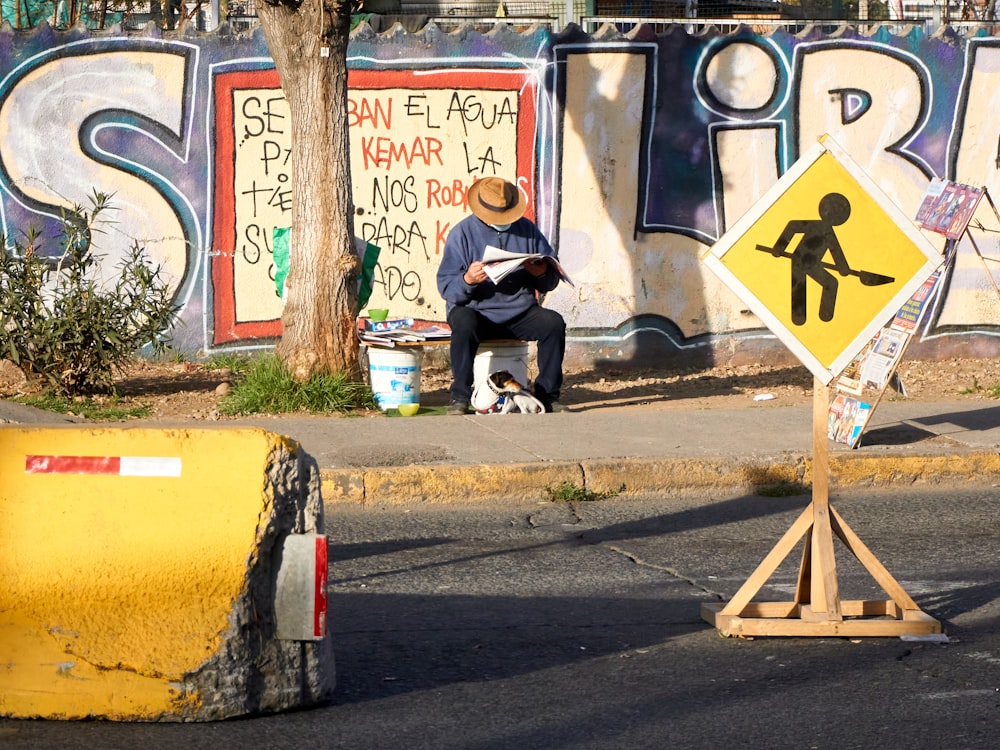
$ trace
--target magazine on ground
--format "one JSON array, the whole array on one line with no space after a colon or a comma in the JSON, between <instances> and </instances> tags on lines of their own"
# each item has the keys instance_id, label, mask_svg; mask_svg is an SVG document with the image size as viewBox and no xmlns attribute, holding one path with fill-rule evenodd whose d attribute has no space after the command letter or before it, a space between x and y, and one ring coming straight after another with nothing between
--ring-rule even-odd
<instances>
[{"instance_id":1,"label":"magazine on ground","mask_svg":"<svg viewBox=\"0 0 1000 750\"><path fill-rule=\"evenodd\" d=\"M562 280L570 285L575 286L556 257L539 254L514 253L495 246L486 246L483 261L487 275L496 284L528 260L541 258L553 265Z\"/></svg>"}]
</instances>

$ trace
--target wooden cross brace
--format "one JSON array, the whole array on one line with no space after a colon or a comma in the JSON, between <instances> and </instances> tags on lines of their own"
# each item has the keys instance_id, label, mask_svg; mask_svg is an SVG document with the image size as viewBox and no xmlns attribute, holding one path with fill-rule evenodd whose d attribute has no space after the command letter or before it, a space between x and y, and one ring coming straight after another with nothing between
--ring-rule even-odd
<instances>
[{"instance_id":1,"label":"wooden cross brace","mask_svg":"<svg viewBox=\"0 0 1000 750\"><path fill-rule=\"evenodd\" d=\"M847 637L917 635L942 633L941 623L925 614L829 503L829 466L827 436L828 387L817 378L814 383L813 434L814 461L812 501L728 603L708 603L701 606L702 617L727 636L842 636ZM835 534L889 596L886 600L858 600L844 601L840 599L833 543ZM754 598L779 566L804 538L804 544L794 601L754 602Z\"/></svg>"}]
</instances>

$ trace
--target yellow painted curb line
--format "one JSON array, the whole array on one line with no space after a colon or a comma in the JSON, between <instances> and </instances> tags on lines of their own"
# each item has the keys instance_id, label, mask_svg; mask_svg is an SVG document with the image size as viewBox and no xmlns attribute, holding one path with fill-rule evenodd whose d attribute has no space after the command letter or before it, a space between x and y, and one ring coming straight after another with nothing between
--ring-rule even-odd
<instances>
[{"instance_id":1,"label":"yellow painted curb line","mask_svg":"<svg viewBox=\"0 0 1000 750\"><path fill-rule=\"evenodd\" d=\"M839 456L831 461L831 480L838 486L885 487L901 485L933 485L951 481L962 481L993 482L1000 479L1000 452L970 452L960 454L942 455L872 456L853 454Z\"/></svg>"},{"instance_id":2,"label":"yellow painted curb line","mask_svg":"<svg viewBox=\"0 0 1000 750\"><path fill-rule=\"evenodd\" d=\"M455 504L497 501L527 502L545 499L545 489L567 482L580 486L585 482L581 466L576 463L482 465L405 466L392 468L346 469L321 469L322 492L325 503L388 504L429 503Z\"/></svg>"},{"instance_id":3,"label":"yellow painted curb line","mask_svg":"<svg viewBox=\"0 0 1000 750\"><path fill-rule=\"evenodd\" d=\"M629 458L531 464L414 466L321 470L322 490L325 503L381 504L400 505L411 503L535 502L550 499L547 490L565 482L596 493L622 495L671 494L710 489L753 492L780 485L810 484L812 480L812 459L805 454L789 454L775 457L729 458ZM1000 453L971 452L948 455L836 455L830 459L831 485L841 487L884 487L975 480L985 482L1000 480Z\"/></svg>"},{"instance_id":4,"label":"yellow painted curb line","mask_svg":"<svg viewBox=\"0 0 1000 750\"><path fill-rule=\"evenodd\" d=\"M601 460L583 462L588 489L598 493L620 493L633 495L663 493L680 493L686 491L725 488L755 489L783 484L802 483L807 465L802 458L784 456L779 459L763 458L744 459L726 458L688 458Z\"/></svg>"}]
</instances>

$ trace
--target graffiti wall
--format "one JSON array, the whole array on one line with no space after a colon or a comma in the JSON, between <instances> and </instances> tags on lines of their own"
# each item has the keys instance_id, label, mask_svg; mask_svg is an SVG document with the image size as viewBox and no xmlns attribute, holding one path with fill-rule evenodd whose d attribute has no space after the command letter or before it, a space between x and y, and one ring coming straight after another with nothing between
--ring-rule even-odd
<instances>
[{"instance_id":1,"label":"graffiti wall","mask_svg":"<svg viewBox=\"0 0 1000 750\"><path fill-rule=\"evenodd\" d=\"M407 316L443 321L445 308L434 286L436 269L449 228L467 213L466 190L480 176L499 175L516 181L529 198L530 212L556 248L576 286L562 285L544 301L567 317L572 348L599 360L698 351L755 353L774 344L759 320L700 263L704 252L824 133L834 139L908 216L914 216L929 181L936 176L1000 191L1000 39L943 33L804 35L739 33L691 35L685 32L583 35L579 30L445 34L435 31L378 35L362 25L349 45L349 115L356 234L380 249L371 304ZM281 331L282 301L273 232L289 227L293 200L288 160L294 128L261 32L158 35L53 31L44 27L30 34L0 33L0 219L9 238L36 226L48 240L41 250L56 255L58 218L97 192L113 194L114 218L94 243L109 277L121 253L137 239L163 269L183 310L173 336L173 348L193 356L271 346ZM917 350L992 355L1000 349L1000 220L984 201L931 310ZM863 267L866 247L853 247L851 261ZM944 237L928 235L943 251Z\"/></svg>"}]
</instances>

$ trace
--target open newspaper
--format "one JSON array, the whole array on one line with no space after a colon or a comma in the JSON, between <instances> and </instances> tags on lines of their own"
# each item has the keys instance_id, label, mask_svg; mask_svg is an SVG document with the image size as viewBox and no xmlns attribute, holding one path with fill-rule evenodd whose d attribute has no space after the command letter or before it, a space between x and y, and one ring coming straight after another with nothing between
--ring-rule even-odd
<instances>
[{"instance_id":1,"label":"open newspaper","mask_svg":"<svg viewBox=\"0 0 1000 750\"><path fill-rule=\"evenodd\" d=\"M575 286L557 259L553 256L539 254L519 253L511 252L495 246L486 246L483 261L487 275L496 285L508 275L529 260L541 258L548 262L555 268L561 279L572 286Z\"/></svg>"}]
</instances>

